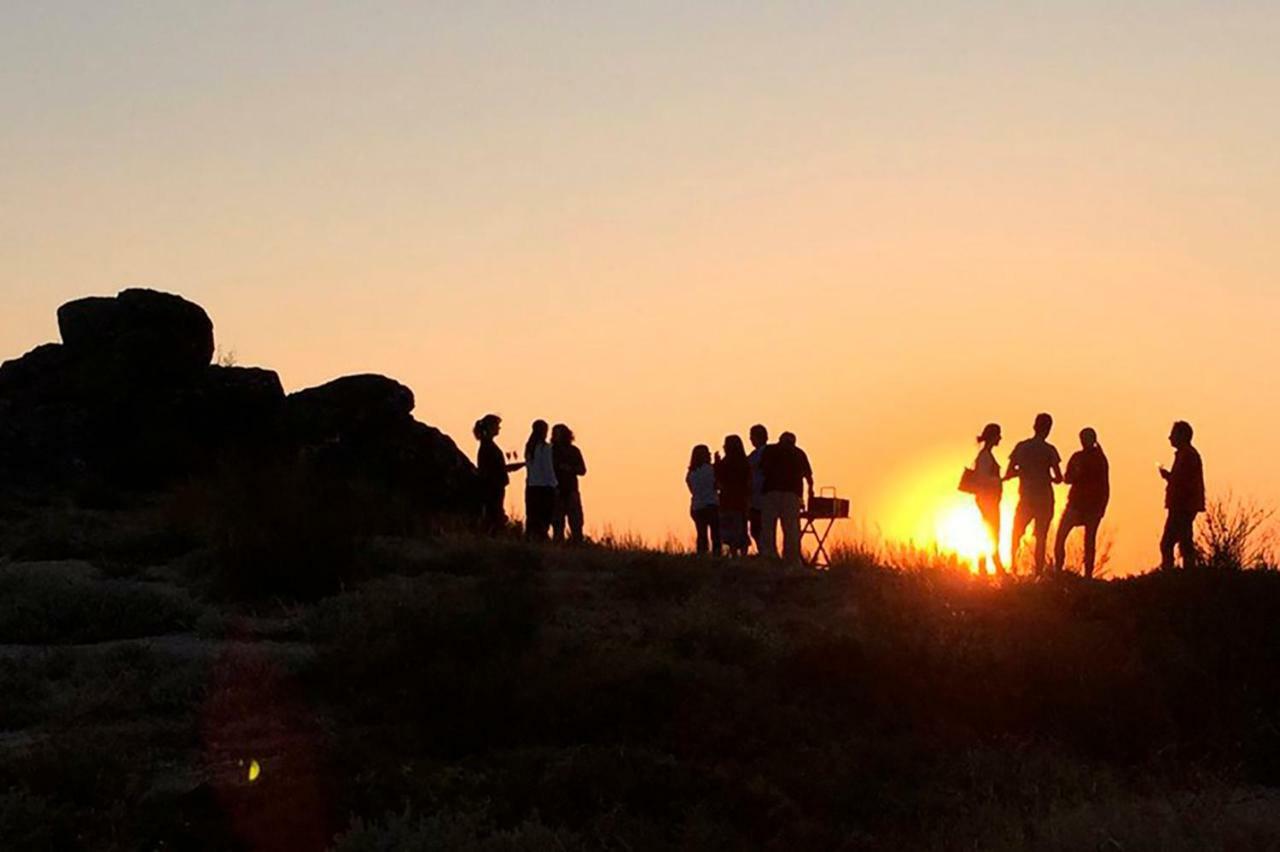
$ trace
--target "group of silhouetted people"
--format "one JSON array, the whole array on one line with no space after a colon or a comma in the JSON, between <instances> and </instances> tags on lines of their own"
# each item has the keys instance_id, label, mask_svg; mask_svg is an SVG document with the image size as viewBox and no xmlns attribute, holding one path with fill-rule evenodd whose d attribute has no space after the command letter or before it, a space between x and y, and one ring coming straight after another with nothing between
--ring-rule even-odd
<instances>
[{"instance_id":1,"label":"group of silhouetted people","mask_svg":"<svg viewBox=\"0 0 1280 852\"><path fill-rule=\"evenodd\" d=\"M579 480L587 472L583 455L576 445L574 433L565 424L556 424L552 429L545 420L534 420L525 448L523 461L517 461L514 453L506 454L495 443L503 422L497 415L489 414L476 421L473 432L479 443L477 466L481 492L481 521L484 529L492 533L505 530L509 524L505 509L505 497L511 473L524 469L526 473L525 506L525 535L532 540L546 540L548 536L557 541L566 540L576 544L584 541L584 515Z\"/></svg>"},{"instance_id":2,"label":"group of silhouetted people","mask_svg":"<svg viewBox=\"0 0 1280 852\"><path fill-rule=\"evenodd\" d=\"M777 534L780 525L782 532L782 557L789 562L801 562L801 522L807 485L808 496L813 495L813 473L807 454L799 448L795 434L786 431L771 445L766 427L755 424L748 433L753 450L748 455L740 435L729 435L724 439L722 452L713 453L706 444L693 447L685 482L691 495L691 515L695 528L697 553L719 555L727 549L729 556L746 556L753 540L759 555L778 558Z\"/></svg>"},{"instance_id":3,"label":"group of silhouetted people","mask_svg":"<svg viewBox=\"0 0 1280 852\"><path fill-rule=\"evenodd\" d=\"M1059 451L1047 441L1053 427L1053 417L1042 413L1035 419L1033 436L1016 445L1003 472L992 451L1003 441L1000 425L988 424L977 439L982 446L972 468L965 472L960 488L974 496L989 535L995 572L1006 573L1000 555L1001 510L1004 481L1019 480L1019 497L1012 530L1013 559L1016 566L1019 548L1029 528L1033 529L1035 544L1035 574L1040 577L1046 569L1048 534L1055 515L1055 484L1066 483L1070 488L1055 540L1053 568L1060 572L1065 564L1067 539L1076 528L1084 529L1084 576L1092 578L1096 567L1098 532L1110 502L1110 467L1095 430L1087 427L1080 432L1081 449L1072 455L1063 473ZM1175 567L1175 548L1180 554L1184 568L1195 567L1198 558L1194 537L1195 518L1206 509L1203 463L1192 442L1195 433L1189 423L1177 421L1168 437L1176 452L1172 469L1158 469L1166 484L1166 523L1160 546L1163 571ZM989 570L984 557L979 570Z\"/></svg>"}]
</instances>

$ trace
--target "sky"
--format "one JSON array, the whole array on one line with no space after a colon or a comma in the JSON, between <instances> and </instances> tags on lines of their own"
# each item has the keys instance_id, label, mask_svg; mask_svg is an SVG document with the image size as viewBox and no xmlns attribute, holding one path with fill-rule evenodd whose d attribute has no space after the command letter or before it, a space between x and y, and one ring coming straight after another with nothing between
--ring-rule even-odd
<instances>
[{"instance_id":1,"label":"sky","mask_svg":"<svg viewBox=\"0 0 1280 852\"><path fill-rule=\"evenodd\" d=\"M534 417L571 424L591 470L583 484L589 528L692 538L683 476L691 448L760 423L797 433L823 484L853 500L856 534L925 541L964 498L954 488L988 420L1005 426L1001 461L1042 409L1056 415L1055 443L1067 455L1081 426L1095 426L1113 465L1113 574L1155 564L1169 424L1180 417L1195 424L1211 491L1280 502L1280 399L1271 386L1280 350L1280 4L1239 0L825 3L677 2L137 2L50 0L0 10L0 359L57 338L55 308L68 299L144 285L185 295L211 312L222 353L277 370L290 391L353 372L384 372L416 390L418 418L445 429L471 454L470 424L490 410L505 417L504 446L519 448Z\"/></svg>"}]
</instances>

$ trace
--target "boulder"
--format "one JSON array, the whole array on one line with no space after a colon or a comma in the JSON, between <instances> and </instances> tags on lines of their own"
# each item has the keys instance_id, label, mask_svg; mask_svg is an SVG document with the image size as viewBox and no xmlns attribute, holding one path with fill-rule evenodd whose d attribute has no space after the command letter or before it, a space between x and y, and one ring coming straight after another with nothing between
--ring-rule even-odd
<instances>
[{"instance_id":1,"label":"boulder","mask_svg":"<svg viewBox=\"0 0 1280 852\"><path fill-rule=\"evenodd\" d=\"M58 323L64 346L76 357L96 358L119 364L141 378L192 376L210 364L214 351L213 324L203 308L178 296L146 289L127 289L115 297L89 297L64 304L58 311Z\"/></svg>"},{"instance_id":2,"label":"boulder","mask_svg":"<svg viewBox=\"0 0 1280 852\"><path fill-rule=\"evenodd\" d=\"M395 380L377 374L362 374L338 378L323 385L291 394L287 401L287 416L291 433L301 442L312 442L368 432L382 432L395 425L410 422L415 403L413 391Z\"/></svg>"},{"instance_id":3,"label":"boulder","mask_svg":"<svg viewBox=\"0 0 1280 852\"><path fill-rule=\"evenodd\" d=\"M475 468L444 433L413 419L414 395L407 386L381 375L351 375L286 397L278 374L265 369L211 365L214 326L202 308L180 297L148 290L126 290L112 298L94 297L70 302L57 311L63 343L42 345L20 358L0 364L0 491L59 497L88 491L113 495L151 492L218 468L252 470L301 465L329 485L361 492L363 501L404 507L418 515L471 513L475 507Z\"/></svg>"}]
</instances>

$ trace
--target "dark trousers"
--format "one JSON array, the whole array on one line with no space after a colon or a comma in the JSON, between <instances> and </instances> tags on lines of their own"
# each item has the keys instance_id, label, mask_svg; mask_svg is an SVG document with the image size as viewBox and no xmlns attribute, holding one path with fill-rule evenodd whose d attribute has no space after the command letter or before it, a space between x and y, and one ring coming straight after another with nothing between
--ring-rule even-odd
<instances>
[{"instance_id":1,"label":"dark trousers","mask_svg":"<svg viewBox=\"0 0 1280 852\"><path fill-rule=\"evenodd\" d=\"M761 509L752 507L748 512L750 538L755 542L758 553L762 553L761 543L763 532L763 513Z\"/></svg>"},{"instance_id":2,"label":"dark trousers","mask_svg":"<svg viewBox=\"0 0 1280 852\"><path fill-rule=\"evenodd\" d=\"M1093 576L1096 564L1097 540L1102 517L1101 513L1084 511L1069 503L1059 523L1055 544L1055 566L1058 571L1064 570L1066 558L1065 552L1067 539L1075 527L1083 527L1085 532L1084 549L1084 576L1089 579Z\"/></svg>"},{"instance_id":3,"label":"dark trousers","mask_svg":"<svg viewBox=\"0 0 1280 852\"><path fill-rule=\"evenodd\" d=\"M574 543L579 543L583 542L584 515L580 491L575 490L570 492L560 491L557 496L552 528L552 536L554 541L563 541L565 537L565 529L567 523L569 534L569 540Z\"/></svg>"},{"instance_id":4,"label":"dark trousers","mask_svg":"<svg viewBox=\"0 0 1280 852\"><path fill-rule=\"evenodd\" d=\"M505 512L505 489L499 489L483 495L481 505L481 529L485 532L490 534L500 532L507 526L507 516Z\"/></svg>"},{"instance_id":5,"label":"dark trousers","mask_svg":"<svg viewBox=\"0 0 1280 852\"><path fill-rule=\"evenodd\" d=\"M1052 523L1054 512L1054 503L1051 497L1047 501L1043 499L1021 499L1015 513L1012 542L1013 554L1013 568L1016 573L1019 547L1028 529L1034 522L1035 550L1035 575L1040 576L1045 568L1049 528Z\"/></svg>"},{"instance_id":6,"label":"dark trousers","mask_svg":"<svg viewBox=\"0 0 1280 852\"><path fill-rule=\"evenodd\" d=\"M552 487L535 486L526 488L525 494L526 502L526 536L531 539L538 540L546 540L553 521L556 501L556 489Z\"/></svg>"},{"instance_id":7,"label":"dark trousers","mask_svg":"<svg viewBox=\"0 0 1280 852\"><path fill-rule=\"evenodd\" d=\"M709 545L715 555L720 556L722 548L719 521L719 506L710 506L691 511L691 516L695 524L696 532L696 549L698 554L707 554Z\"/></svg>"},{"instance_id":8,"label":"dark trousers","mask_svg":"<svg viewBox=\"0 0 1280 852\"><path fill-rule=\"evenodd\" d=\"M1193 569L1198 565L1198 553L1194 538L1194 526L1197 512L1183 510L1169 509L1160 545L1162 559L1161 570L1171 570L1175 567L1174 554L1175 546L1180 552L1184 568Z\"/></svg>"}]
</instances>

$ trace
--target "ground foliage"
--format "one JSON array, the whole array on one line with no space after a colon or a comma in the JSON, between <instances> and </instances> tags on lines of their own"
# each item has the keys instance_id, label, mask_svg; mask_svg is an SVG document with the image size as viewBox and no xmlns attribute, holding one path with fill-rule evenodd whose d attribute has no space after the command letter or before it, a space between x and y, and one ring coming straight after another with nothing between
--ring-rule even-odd
<instances>
[{"instance_id":1,"label":"ground foliage","mask_svg":"<svg viewBox=\"0 0 1280 852\"><path fill-rule=\"evenodd\" d=\"M229 583L307 532L306 511L291 512L278 540L200 532L121 536L129 524L60 516L57 524L9 524L0 590L0 846L6 849L253 849L426 850L1275 848L1280 834L1280 575L1272 571L1210 571L1087 583L1078 579L994 586L929 560L896 560L891 570L863 552L823 574L623 548L561 549L507 541L350 534L320 583L289 597L279 584L307 564L295 559L268 584ZM110 547L85 540L87 529L111 530ZM63 553L57 525L76 531Z\"/></svg>"}]
</instances>

